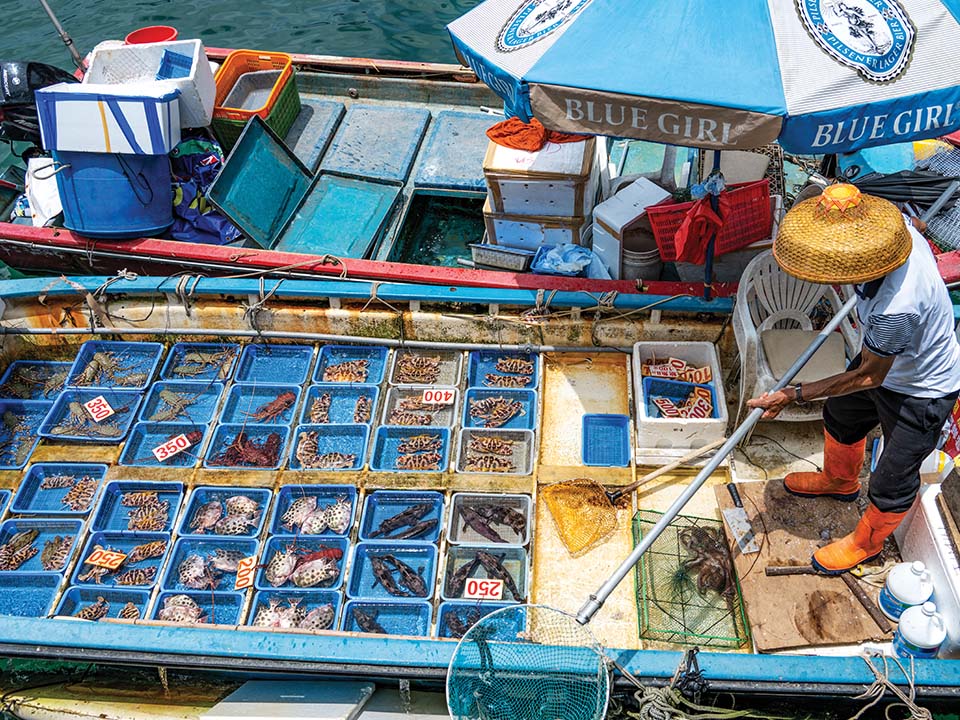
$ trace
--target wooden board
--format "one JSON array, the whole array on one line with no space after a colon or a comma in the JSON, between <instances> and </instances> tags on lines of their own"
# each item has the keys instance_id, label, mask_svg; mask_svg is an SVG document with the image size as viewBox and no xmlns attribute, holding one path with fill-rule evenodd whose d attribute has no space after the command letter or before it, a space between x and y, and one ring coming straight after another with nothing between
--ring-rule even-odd
<instances>
[{"instance_id":1,"label":"wooden board","mask_svg":"<svg viewBox=\"0 0 960 720\"><path fill-rule=\"evenodd\" d=\"M838 539L853 530L859 518L856 503L844 503L825 498L805 499L788 494L778 479L767 482L738 483L738 488L755 534L761 545L760 553L741 555L729 527L725 526L739 579L754 642L759 653L805 647L852 644L886 638L841 579L815 575L766 577L766 566L808 565L812 553L824 543L820 533L827 531L831 539ZM720 485L714 489L721 509L735 507L726 488ZM863 584L866 593L876 600L877 590Z\"/></svg>"},{"instance_id":2,"label":"wooden board","mask_svg":"<svg viewBox=\"0 0 960 720\"><path fill-rule=\"evenodd\" d=\"M960 525L960 473L955 467L941 483L941 494L937 497L942 498L943 505L941 506L946 508L946 513L951 516L955 525Z\"/></svg>"},{"instance_id":3,"label":"wooden board","mask_svg":"<svg viewBox=\"0 0 960 720\"><path fill-rule=\"evenodd\" d=\"M936 502L950 541L952 547L957 557L960 557L960 527L954 518L954 516L943 493L936 496Z\"/></svg>"}]
</instances>

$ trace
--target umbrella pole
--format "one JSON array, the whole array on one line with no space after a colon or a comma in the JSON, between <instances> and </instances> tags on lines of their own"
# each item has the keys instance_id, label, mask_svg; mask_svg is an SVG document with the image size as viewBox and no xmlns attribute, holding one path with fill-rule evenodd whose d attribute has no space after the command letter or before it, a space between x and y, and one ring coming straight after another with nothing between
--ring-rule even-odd
<instances>
[{"instance_id":1,"label":"umbrella pole","mask_svg":"<svg viewBox=\"0 0 960 720\"><path fill-rule=\"evenodd\" d=\"M712 299L712 290L713 266L715 243L717 233L715 230L711 235L707 247L704 274L704 299L708 301ZM713 166L711 174L720 170L720 164L721 150L714 151ZM711 194L710 199L711 208L719 217L719 196Z\"/></svg>"}]
</instances>

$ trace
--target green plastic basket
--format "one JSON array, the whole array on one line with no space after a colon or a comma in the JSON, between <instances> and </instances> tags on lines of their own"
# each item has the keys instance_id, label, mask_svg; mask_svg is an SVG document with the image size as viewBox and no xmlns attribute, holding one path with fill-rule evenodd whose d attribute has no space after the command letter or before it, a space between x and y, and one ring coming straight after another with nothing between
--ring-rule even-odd
<instances>
[{"instance_id":1,"label":"green plastic basket","mask_svg":"<svg viewBox=\"0 0 960 720\"><path fill-rule=\"evenodd\" d=\"M293 72L279 94L275 103L264 119L266 123L280 138L284 138L296 119L301 109L301 102L296 80L296 72ZM225 153L229 152L235 144L249 120L234 120L215 117L212 122L212 128Z\"/></svg>"}]
</instances>

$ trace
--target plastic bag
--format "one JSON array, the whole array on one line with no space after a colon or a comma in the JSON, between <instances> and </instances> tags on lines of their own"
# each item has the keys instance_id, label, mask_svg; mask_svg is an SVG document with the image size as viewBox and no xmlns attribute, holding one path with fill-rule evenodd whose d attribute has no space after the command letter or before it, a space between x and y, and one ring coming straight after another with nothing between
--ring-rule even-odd
<instances>
[{"instance_id":1,"label":"plastic bag","mask_svg":"<svg viewBox=\"0 0 960 720\"><path fill-rule=\"evenodd\" d=\"M170 154L174 184L174 223L170 231L172 238L182 241L221 245L236 240L242 233L207 200L207 192L223 166L223 152L217 143L204 138L194 138L181 141Z\"/></svg>"},{"instance_id":2,"label":"plastic bag","mask_svg":"<svg viewBox=\"0 0 960 720\"><path fill-rule=\"evenodd\" d=\"M592 251L577 245L566 243L546 249L546 246L542 247L532 263L532 271L549 274L570 275L577 275L583 272L591 263L593 256Z\"/></svg>"},{"instance_id":3,"label":"plastic bag","mask_svg":"<svg viewBox=\"0 0 960 720\"><path fill-rule=\"evenodd\" d=\"M52 220L62 213L62 206L55 176L54 160L47 157L36 157L28 160L26 179L25 192L33 226L38 227L44 227Z\"/></svg>"}]
</instances>

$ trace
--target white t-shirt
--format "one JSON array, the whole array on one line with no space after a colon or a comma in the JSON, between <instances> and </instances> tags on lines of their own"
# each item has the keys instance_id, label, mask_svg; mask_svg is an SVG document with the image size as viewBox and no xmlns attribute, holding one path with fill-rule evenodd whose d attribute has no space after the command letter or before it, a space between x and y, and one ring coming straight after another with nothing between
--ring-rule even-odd
<instances>
[{"instance_id":1,"label":"white t-shirt","mask_svg":"<svg viewBox=\"0 0 960 720\"><path fill-rule=\"evenodd\" d=\"M960 389L960 349L955 332L952 306L947 289L938 271L935 259L925 239L907 219L907 226L913 241L913 249L905 264L887 275L872 298L861 297L857 304L857 313L864 332L864 345L879 356L896 356L882 386L888 389L916 397L932 398L945 396ZM858 286L858 294L870 289L871 283Z\"/></svg>"}]
</instances>

